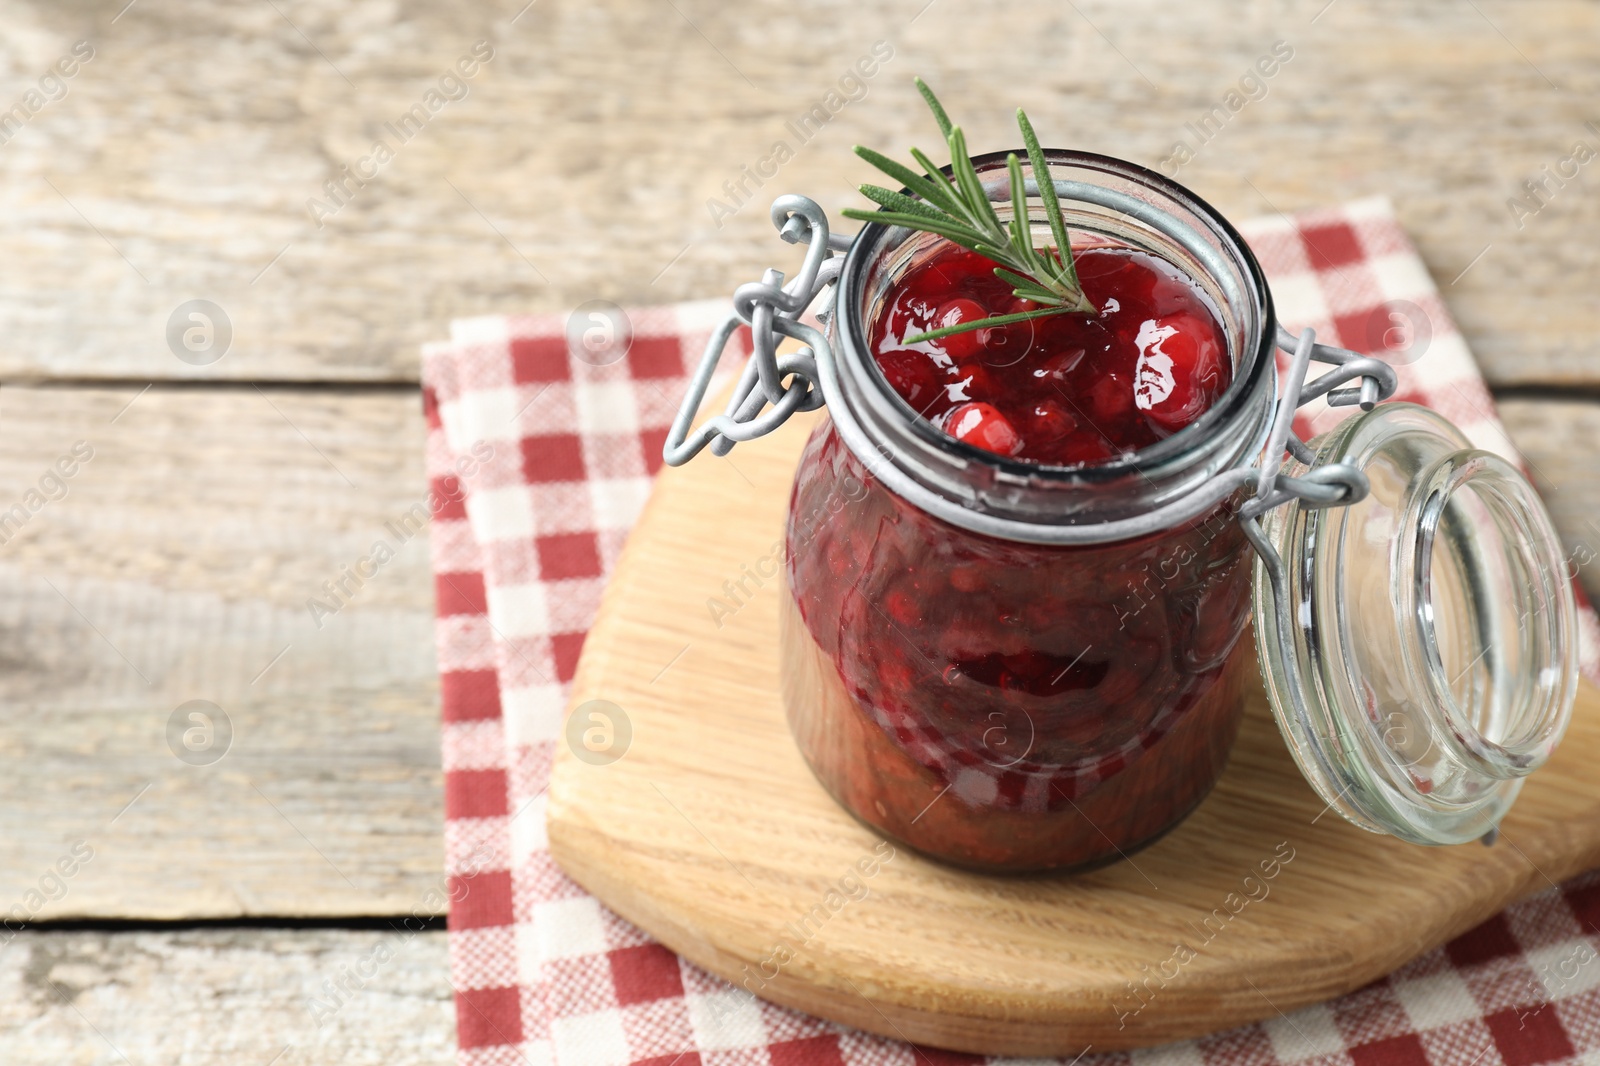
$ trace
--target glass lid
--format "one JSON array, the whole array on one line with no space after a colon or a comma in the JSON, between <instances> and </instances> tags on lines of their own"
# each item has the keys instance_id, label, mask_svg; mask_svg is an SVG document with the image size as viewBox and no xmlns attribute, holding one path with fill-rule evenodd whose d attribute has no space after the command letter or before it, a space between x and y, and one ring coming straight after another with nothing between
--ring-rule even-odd
<instances>
[{"instance_id":1,"label":"glass lid","mask_svg":"<svg viewBox=\"0 0 1600 1066\"><path fill-rule=\"evenodd\" d=\"M1284 563L1277 599L1268 566L1256 560L1254 606L1258 654L1268 696L1281 731L1300 768L1328 805L1357 825L1422 844L1459 844L1491 833L1514 800L1524 778L1548 759L1568 724L1576 688L1575 605L1560 545L1537 492L1515 467L1492 453L1474 449L1457 427L1425 407L1386 402L1312 442L1317 464L1347 462L1364 472L1372 488L1367 498L1347 507L1284 506L1262 516L1262 529Z\"/></svg>"}]
</instances>

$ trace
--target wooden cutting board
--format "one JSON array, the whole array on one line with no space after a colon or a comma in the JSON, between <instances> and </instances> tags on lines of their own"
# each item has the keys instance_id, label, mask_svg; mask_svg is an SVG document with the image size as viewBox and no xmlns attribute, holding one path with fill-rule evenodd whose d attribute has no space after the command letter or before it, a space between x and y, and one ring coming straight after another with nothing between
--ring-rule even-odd
<instances>
[{"instance_id":1,"label":"wooden cutting board","mask_svg":"<svg viewBox=\"0 0 1600 1066\"><path fill-rule=\"evenodd\" d=\"M607 763L579 760L570 744L559 744L547 806L550 847L562 868L609 906L697 964L773 1001L885 1036L972 1052L1064 1056L1162 1043L1272 1016L1357 988L1490 916L1510 901L1600 863L1600 693L1585 683L1564 747L1527 785L1497 844L1425 849L1360 830L1325 809L1288 756L1256 682L1229 767L1212 795L1177 829L1129 861L1075 877L992 878L944 867L901 848L895 853L826 796L790 740L778 691L779 579L771 578L719 627L707 602L746 573L775 569L794 464L816 416L808 416L721 459L706 453L684 468L664 471L618 566L582 655L572 706L603 699L623 710L612 740L621 757Z\"/></svg>"}]
</instances>

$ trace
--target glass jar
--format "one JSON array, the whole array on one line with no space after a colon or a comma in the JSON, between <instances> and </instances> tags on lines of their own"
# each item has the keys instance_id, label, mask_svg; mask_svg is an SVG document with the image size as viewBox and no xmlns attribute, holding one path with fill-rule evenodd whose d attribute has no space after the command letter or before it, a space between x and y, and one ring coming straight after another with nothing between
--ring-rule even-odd
<instances>
[{"instance_id":1,"label":"glass jar","mask_svg":"<svg viewBox=\"0 0 1600 1066\"><path fill-rule=\"evenodd\" d=\"M939 252L939 237L870 223L853 239L831 237L821 207L800 196L779 197L771 214L784 239L811 244L802 272L786 286L777 271L735 293L735 310L714 333L662 452L671 465L763 435L798 410L829 409L804 449L791 495L780 624L782 698L797 745L823 786L853 815L895 840L949 863L995 872L1085 869L1126 855L1174 827L1215 785L1237 732L1250 665L1243 629L1254 621L1258 665L1275 719L1305 777L1331 808L1356 825L1426 845L1490 839L1525 779L1553 753L1571 717L1578 659L1575 603L1561 548L1535 489L1512 465L1472 445L1443 417L1409 403L1377 403L1396 383L1382 361L1292 338L1277 324L1265 277L1238 233L1206 203L1158 174L1108 157L1048 150L1049 179L1076 247L1125 247L1163 259L1191 281L1217 312L1233 373L1225 392L1191 425L1131 454L1094 466L1055 467L1011 459L961 443L918 415L891 387L866 343L898 280ZM741 324L752 326L755 350L725 414L693 425L726 344ZM1291 437L1292 414L1305 397L1322 396L1366 409L1307 446ZM1002 222L1013 213L1002 154L972 160ZM1023 165L1035 246L1051 247L1037 181ZM799 318L808 301L837 282L824 335ZM1311 359L1338 365L1308 385ZM779 336L802 340L800 351L777 355ZM1295 353L1280 375L1276 348Z\"/></svg>"},{"instance_id":2,"label":"glass jar","mask_svg":"<svg viewBox=\"0 0 1600 1066\"><path fill-rule=\"evenodd\" d=\"M1010 871L1084 868L1117 858L1158 838L1201 802L1224 767L1242 712L1242 676L1252 667L1239 642L1250 615L1250 548L1225 498L1200 515L1145 535L1102 543L1056 544L1063 527L1150 513L1256 449L1272 415L1274 340L1270 296L1258 264L1233 229L1204 204L1155 174L1107 158L1051 152L1052 179L1095 187L1099 202L1062 203L1075 248L1114 246L1149 252L1180 268L1207 295L1224 328L1234 372L1229 390L1196 423L1130 457L1095 467L1053 467L1005 459L954 440L921 418L892 390L864 342L895 284L941 243L928 233L869 226L846 258L834 311L834 359L844 402L877 458L872 470L842 441L836 415L815 430L797 471L787 532L787 592L781 617L784 702L796 741L824 787L859 819L917 850L966 867ZM891 468L928 493L989 522L989 530L963 528L894 491L881 475ZM1004 174L1004 156L975 159L980 176ZM1050 240L1041 202L1028 205L1042 245ZM994 205L1005 222L1013 206Z\"/></svg>"}]
</instances>

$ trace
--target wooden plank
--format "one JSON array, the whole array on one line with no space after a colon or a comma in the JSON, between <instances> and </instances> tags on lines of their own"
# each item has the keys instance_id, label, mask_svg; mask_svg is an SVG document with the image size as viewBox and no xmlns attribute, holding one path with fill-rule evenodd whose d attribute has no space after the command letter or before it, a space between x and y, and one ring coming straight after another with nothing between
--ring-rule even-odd
<instances>
[{"instance_id":1,"label":"wooden plank","mask_svg":"<svg viewBox=\"0 0 1600 1066\"><path fill-rule=\"evenodd\" d=\"M4 670L0 675L0 757L0 912L19 904L32 918L402 914L441 909L427 900L442 871L441 777L427 532L403 541L388 527L423 497L422 420L416 391L244 387L4 388L0 398L0 575ZM212 763L182 744L192 699L218 705L232 724L231 748ZM380 540L396 552L333 616L313 618L308 599L337 604L322 587L372 552ZM28 895L78 840L94 852L57 898L29 905ZM29 491L58 494L51 470L79 441L94 452L64 483L65 495L28 514ZM27 517L20 529L5 524L14 505ZM219 728L208 751L224 750Z\"/></svg>"},{"instance_id":2,"label":"wooden plank","mask_svg":"<svg viewBox=\"0 0 1600 1066\"><path fill-rule=\"evenodd\" d=\"M871 176L848 147L928 145L929 123L907 81L915 71L932 78L984 150L1012 143L1011 109L1026 104L1047 139L1159 166L1183 138L1199 149L1178 176L1234 218L1389 194L1494 382L1600 382L1588 283L1600 262L1600 201L1569 182L1541 197L1538 214L1516 219L1507 202L1568 158L1576 140L1600 147L1587 107L1600 57L1600 9L1581 0L1392 6L1371 0L1291 0L1290 4L1021 3L990 19L955 5L868 0L833 10L750 20L739 8L624 0L585 5L469 0L351 8L328 0L232 5L177 0L84 18L72 4L7 0L9 102L83 38L96 54L0 151L0 253L11 268L0 290L0 376L414 380L419 342L442 335L451 316L488 312L565 311L596 297L634 304L724 295L768 266L798 261L772 234L765 207L777 192L806 191L833 211L860 201L852 185ZM235 331L228 355L208 368L184 364L169 351L163 329L175 308L196 297L222 305ZM481 39L496 52L418 134L403 144L385 131ZM791 131L881 39L895 54L814 137ZM385 136L396 154L331 217L307 206ZM1224 102L1280 39L1295 53L1235 114ZM748 178L780 141L795 153L772 178ZM1202 145L1190 128L1219 107L1218 132ZM721 218L707 204L716 197L738 210ZM745 182L735 205L723 183Z\"/></svg>"},{"instance_id":3,"label":"wooden plank","mask_svg":"<svg viewBox=\"0 0 1600 1066\"><path fill-rule=\"evenodd\" d=\"M0 955L0 1048L11 1066L57 1066L62 1063L234 1063L287 1066L330 1066L348 1063L443 1066L454 1061L455 1027L445 934L338 930L211 929L174 932L26 932L9 941ZM323 982L344 986L331 992Z\"/></svg>"},{"instance_id":4,"label":"wooden plank","mask_svg":"<svg viewBox=\"0 0 1600 1066\"><path fill-rule=\"evenodd\" d=\"M1594 452L1600 441L1600 402L1545 399L1504 399L1497 405L1512 439L1524 455L1567 550L1569 565L1579 578L1592 603L1600 604L1600 466L1595 463Z\"/></svg>"},{"instance_id":5,"label":"wooden plank","mask_svg":"<svg viewBox=\"0 0 1600 1066\"><path fill-rule=\"evenodd\" d=\"M1185 822L1131 859L1073 877L993 878L960 871L891 845L840 807L817 783L790 736L779 688L779 615L794 606L781 582L767 581L732 615L709 616L703 598L781 538L793 467L815 416L803 416L740 451L738 467L700 462L663 472L607 591L573 684L572 705L604 699L631 721L630 744L607 760L558 744L548 799L549 846L562 868L612 908L691 960L764 998L886 1036L981 1054L1073 1056L1190 1038L1348 993L1486 919L1511 901L1600 862L1600 803L1591 768L1600 746L1600 690L1583 681L1565 743L1531 779L1501 826L1502 845L1425 848L1366 832L1332 814L1302 777L1272 719L1248 645L1245 720L1218 787ZM795 686L823 702L851 699L836 674L800 671ZM800 655L833 664L793 618Z\"/></svg>"}]
</instances>

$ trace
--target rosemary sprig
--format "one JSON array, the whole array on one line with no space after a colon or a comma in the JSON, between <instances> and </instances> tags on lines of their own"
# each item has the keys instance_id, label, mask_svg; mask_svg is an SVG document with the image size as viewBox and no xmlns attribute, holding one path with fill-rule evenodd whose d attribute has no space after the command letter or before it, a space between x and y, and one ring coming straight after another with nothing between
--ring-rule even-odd
<instances>
[{"instance_id":1,"label":"rosemary sprig","mask_svg":"<svg viewBox=\"0 0 1600 1066\"><path fill-rule=\"evenodd\" d=\"M995 316L945 327L906 338L904 343L918 343L980 328L1010 324L1048 315L1094 311L1079 283L1058 199L1041 184L1040 193L1055 244L1054 252L1034 248L1020 158L1013 152L1006 156L1013 214L1009 228L1002 224L989 201L967 149L964 132L953 124L929 87L918 77L914 82L933 115L952 157L949 177L916 147L910 151L923 174L868 148L856 146L856 154L902 185L909 194L874 185L860 185L860 191L883 209L875 212L848 208L842 214L856 220L902 226L938 235L996 262L995 275L1013 286L1014 296L1041 305L1038 310ZM1022 109L1018 109L1017 118L1032 171L1039 181L1048 182L1049 168L1034 130Z\"/></svg>"}]
</instances>

